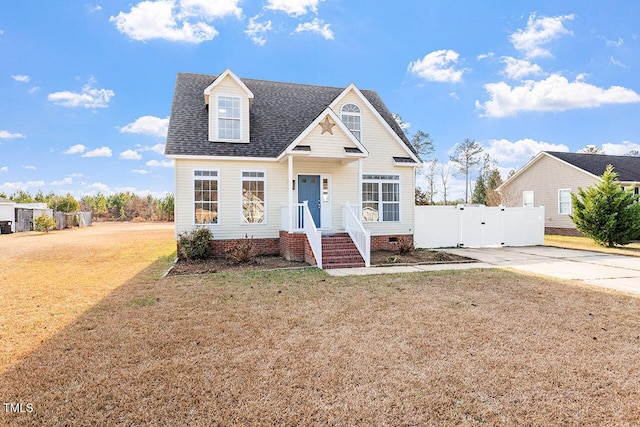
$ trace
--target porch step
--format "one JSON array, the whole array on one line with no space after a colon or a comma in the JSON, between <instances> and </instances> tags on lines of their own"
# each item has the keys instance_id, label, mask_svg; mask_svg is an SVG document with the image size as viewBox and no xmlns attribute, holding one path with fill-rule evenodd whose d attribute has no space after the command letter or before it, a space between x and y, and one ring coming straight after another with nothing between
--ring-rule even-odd
<instances>
[{"instance_id":1,"label":"porch step","mask_svg":"<svg viewBox=\"0 0 640 427\"><path fill-rule=\"evenodd\" d=\"M337 233L330 236L322 236L322 259L323 268L327 269L336 268L343 268L364 267L365 263L357 248L347 233Z\"/></svg>"}]
</instances>

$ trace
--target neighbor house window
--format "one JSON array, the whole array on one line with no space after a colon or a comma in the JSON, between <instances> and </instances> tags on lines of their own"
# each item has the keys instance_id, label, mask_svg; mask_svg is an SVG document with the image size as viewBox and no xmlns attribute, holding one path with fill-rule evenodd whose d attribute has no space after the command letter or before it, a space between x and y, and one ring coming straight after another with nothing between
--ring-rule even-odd
<instances>
[{"instance_id":1,"label":"neighbor house window","mask_svg":"<svg viewBox=\"0 0 640 427\"><path fill-rule=\"evenodd\" d=\"M563 215L567 215L571 213L571 189L562 189L558 191L558 213Z\"/></svg>"},{"instance_id":2,"label":"neighbor house window","mask_svg":"<svg viewBox=\"0 0 640 427\"><path fill-rule=\"evenodd\" d=\"M400 188L399 175L362 175L362 219L367 222L392 221L400 221Z\"/></svg>"},{"instance_id":3,"label":"neighbor house window","mask_svg":"<svg viewBox=\"0 0 640 427\"><path fill-rule=\"evenodd\" d=\"M360 142L361 139L361 110L357 105L353 104L346 104L342 106L341 113L341 120Z\"/></svg>"},{"instance_id":4,"label":"neighbor house window","mask_svg":"<svg viewBox=\"0 0 640 427\"><path fill-rule=\"evenodd\" d=\"M242 172L242 223L260 224L265 222L265 209L266 205L265 192L265 172Z\"/></svg>"},{"instance_id":5,"label":"neighbor house window","mask_svg":"<svg viewBox=\"0 0 640 427\"><path fill-rule=\"evenodd\" d=\"M240 140L241 126L241 99L237 97L220 96L218 99L218 139L229 140Z\"/></svg>"},{"instance_id":6,"label":"neighbor house window","mask_svg":"<svg viewBox=\"0 0 640 427\"><path fill-rule=\"evenodd\" d=\"M523 207L534 207L534 191L523 191Z\"/></svg>"},{"instance_id":7,"label":"neighbor house window","mask_svg":"<svg viewBox=\"0 0 640 427\"><path fill-rule=\"evenodd\" d=\"M218 214L219 210L218 201L218 172L207 170L196 170L194 173L194 211L195 215L194 220L194 224L218 224Z\"/></svg>"}]
</instances>

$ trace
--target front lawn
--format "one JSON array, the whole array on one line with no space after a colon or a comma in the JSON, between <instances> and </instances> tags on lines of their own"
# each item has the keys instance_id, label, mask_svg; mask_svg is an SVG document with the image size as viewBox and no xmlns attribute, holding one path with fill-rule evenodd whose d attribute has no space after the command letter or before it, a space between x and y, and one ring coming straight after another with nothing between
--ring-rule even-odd
<instances>
[{"instance_id":1,"label":"front lawn","mask_svg":"<svg viewBox=\"0 0 640 427\"><path fill-rule=\"evenodd\" d=\"M614 254L619 254L623 255L636 256L640 257L640 242L635 242L628 245L611 248L598 245L591 238L585 237L554 235L545 235L545 246L551 246L572 249L586 250Z\"/></svg>"},{"instance_id":2,"label":"front lawn","mask_svg":"<svg viewBox=\"0 0 640 427\"><path fill-rule=\"evenodd\" d=\"M318 270L223 273L159 278L156 273L171 262L163 258L106 297L75 321L16 363L0 377L0 396L4 402L32 403L33 413L0 414L0 424L31 425L318 425L634 425L640 417L640 298L493 269L452 272L370 276L330 277Z\"/></svg>"}]
</instances>

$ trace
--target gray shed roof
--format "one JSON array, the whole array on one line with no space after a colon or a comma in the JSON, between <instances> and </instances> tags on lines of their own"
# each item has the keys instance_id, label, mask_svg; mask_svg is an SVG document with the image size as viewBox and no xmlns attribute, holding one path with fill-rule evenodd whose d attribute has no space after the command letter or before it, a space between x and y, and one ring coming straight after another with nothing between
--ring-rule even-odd
<instances>
[{"instance_id":1,"label":"gray shed roof","mask_svg":"<svg viewBox=\"0 0 640 427\"><path fill-rule=\"evenodd\" d=\"M564 152L545 152L548 154L597 176L601 176L609 164L613 165L615 172L619 175L618 180L624 182L640 182L640 157L628 156L618 156L599 154L569 153Z\"/></svg>"},{"instance_id":2,"label":"gray shed roof","mask_svg":"<svg viewBox=\"0 0 640 427\"><path fill-rule=\"evenodd\" d=\"M236 156L243 157L278 157L327 107L345 88L339 88L247 79L240 79L254 95L250 111L250 143L209 142L208 137L208 111L204 101L204 91L218 76L187 73L178 73L176 80L171 114L165 150L166 155ZM409 149L417 156L415 150L376 92L362 89L362 93Z\"/></svg>"}]
</instances>

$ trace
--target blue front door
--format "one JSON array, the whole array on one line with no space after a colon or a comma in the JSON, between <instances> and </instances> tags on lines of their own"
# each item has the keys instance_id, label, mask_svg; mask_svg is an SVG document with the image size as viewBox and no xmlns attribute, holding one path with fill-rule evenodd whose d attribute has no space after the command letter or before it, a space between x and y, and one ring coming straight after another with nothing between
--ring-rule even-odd
<instances>
[{"instance_id":1,"label":"blue front door","mask_svg":"<svg viewBox=\"0 0 640 427\"><path fill-rule=\"evenodd\" d=\"M316 227L320 228L320 175L299 175L298 180L298 202L301 203L306 200L311 214L314 220Z\"/></svg>"}]
</instances>

